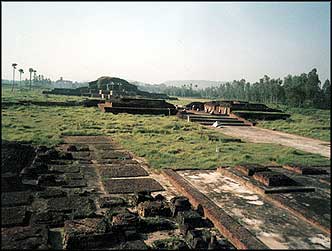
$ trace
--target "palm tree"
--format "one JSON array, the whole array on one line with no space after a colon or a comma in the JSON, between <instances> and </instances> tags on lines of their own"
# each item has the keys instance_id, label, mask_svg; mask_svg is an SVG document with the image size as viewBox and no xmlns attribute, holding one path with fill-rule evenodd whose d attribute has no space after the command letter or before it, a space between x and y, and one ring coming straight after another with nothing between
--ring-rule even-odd
<instances>
[{"instance_id":1,"label":"palm tree","mask_svg":"<svg viewBox=\"0 0 332 251\"><path fill-rule=\"evenodd\" d=\"M32 72L34 72L33 68L29 68L30 78L30 88L29 89L31 90L32 74Z\"/></svg>"},{"instance_id":2,"label":"palm tree","mask_svg":"<svg viewBox=\"0 0 332 251\"><path fill-rule=\"evenodd\" d=\"M15 75L15 71L17 64L15 63L12 64L13 70L13 82L11 92L13 92L14 88Z\"/></svg>"},{"instance_id":3,"label":"palm tree","mask_svg":"<svg viewBox=\"0 0 332 251\"><path fill-rule=\"evenodd\" d=\"M36 72L38 71L34 70L33 69L34 75L33 79L34 77L34 85L36 85L36 79L37 77Z\"/></svg>"},{"instance_id":4,"label":"palm tree","mask_svg":"<svg viewBox=\"0 0 332 251\"><path fill-rule=\"evenodd\" d=\"M21 77L24 72L24 70L22 69L17 70L19 71L20 75L20 86L21 84Z\"/></svg>"}]
</instances>

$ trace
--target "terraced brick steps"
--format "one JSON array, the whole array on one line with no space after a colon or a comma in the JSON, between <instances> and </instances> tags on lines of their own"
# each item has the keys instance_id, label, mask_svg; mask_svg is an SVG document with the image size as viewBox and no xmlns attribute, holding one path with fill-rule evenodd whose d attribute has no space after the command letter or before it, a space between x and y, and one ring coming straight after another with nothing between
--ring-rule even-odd
<instances>
[{"instance_id":1,"label":"terraced brick steps","mask_svg":"<svg viewBox=\"0 0 332 251\"><path fill-rule=\"evenodd\" d=\"M234 122L228 123L230 122L223 122L217 124L220 126L249 126L241 121L236 121L238 122ZM206 121L202 122L198 122L202 125L214 125L212 124L216 121L209 122L211 121Z\"/></svg>"},{"instance_id":2,"label":"terraced brick steps","mask_svg":"<svg viewBox=\"0 0 332 251\"><path fill-rule=\"evenodd\" d=\"M231 117L227 115L213 116L215 115L193 115L189 114L191 115L187 115L187 121L190 122L196 122L203 125L211 125L217 121L221 126L247 126L250 124L248 124L243 121L233 117Z\"/></svg>"}]
</instances>

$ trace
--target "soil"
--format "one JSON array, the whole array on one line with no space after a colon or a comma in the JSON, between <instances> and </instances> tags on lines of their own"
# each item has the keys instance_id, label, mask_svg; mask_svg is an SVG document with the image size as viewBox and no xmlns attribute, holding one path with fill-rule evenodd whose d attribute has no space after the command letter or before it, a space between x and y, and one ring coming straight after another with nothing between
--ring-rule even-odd
<instances>
[{"instance_id":1,"label":"soil","mask_svg":"<svg viewBox=\"0 0 332 251\"><path fill-rule=\"evenodd\" d=\"M250 142L259 143L273 143L295 148L306 152L319 154L325 157L330 158L330 143L324 141L300 136L272 130L259 128L255 127L245 127L229 126L225 126L221 128L217 128L213 127L217 130L221 130L225 134L231 136L240 138L246 140Z\"/></svg>"}]
</instances>

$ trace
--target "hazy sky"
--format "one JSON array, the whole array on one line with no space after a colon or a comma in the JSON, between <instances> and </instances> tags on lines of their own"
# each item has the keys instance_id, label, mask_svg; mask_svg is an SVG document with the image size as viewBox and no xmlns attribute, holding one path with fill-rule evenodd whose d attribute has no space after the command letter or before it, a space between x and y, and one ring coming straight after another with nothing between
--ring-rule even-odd
<instances>
[{"instance_id":1,"label":"hazy sky","mask_svg":"<svg viewBox=\"0 0 332 251\"><path fill-rule=\"evenodd\" d=\"M12 79L11 64L15 62L26 71L24 77L28 77L28 67L35 68L40 73L56 81L61 76L65 79L81 81L92 80L104 75L114 76L126 79L154 83L177 79L225 81L244 78L248 81L256 81L265 74L271 77L283 77L288 74L299 74L317 68L321 81L330 78L330 2L295 2L291 3L281 2L270 3L252 2L150 2L2 2L2 78Z\"/></svg>"}]
</instances>

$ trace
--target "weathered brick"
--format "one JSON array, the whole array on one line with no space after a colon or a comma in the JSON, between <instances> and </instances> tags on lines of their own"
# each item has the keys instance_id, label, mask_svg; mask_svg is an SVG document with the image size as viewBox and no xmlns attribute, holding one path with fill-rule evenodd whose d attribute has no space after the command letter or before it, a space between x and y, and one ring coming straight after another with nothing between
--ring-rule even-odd
<instances>
[{"instance_id":1,"label":"weathered brick","mask_svg":"<svg viewBox=\"0 0 332 251\"><path fill-rule=\"evenodd\" d=\"M234 168L247 176L251 176L258 172L267 171L269 171L268 167L262 166L258 164L253 164L249 165L238 165L234 167Z\"/></svg>"},{"instance_id":2,"label":"weathered brick","mask_svg":"<svg viewBox=\"0 0 332 251\"><path fill-rule=\"evenodd\" d=\"M271 172L264 172L266 171L262 172L254 173L253 178L260 182L266 186L270 187L289 186L296 185L296 182L287 176L281 173L275 172L269 171Z\"/></svg>"}]
</instances>

